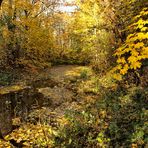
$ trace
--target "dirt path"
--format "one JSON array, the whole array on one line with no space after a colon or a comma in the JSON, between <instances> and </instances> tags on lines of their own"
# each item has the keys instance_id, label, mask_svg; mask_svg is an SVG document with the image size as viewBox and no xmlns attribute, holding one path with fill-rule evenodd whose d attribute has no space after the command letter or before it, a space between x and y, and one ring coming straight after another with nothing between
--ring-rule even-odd
<instances>
[{"instance_id":1,"label":"dirt path","mask_svg":"<svg viewBox=\"0 0 148 148\"><path fill-rule=\"evenodd\" d=\"M54 67L49 70L50 79L55 82L55 85L52 87L48 86L44 87L39 87L38 89L40 93L41 93L52 102L51 106L56 109L60 106L66 105L70 108L73 103L76 103L76 96L78 95L77 88L79 84L78 85L79 81L83 78L81 78L84 72L88 73L85 75L91 75L86 71L90 71L90 69L89 68L84 66L68 65L64 65L62 66L58 66ZM68 108L63 107L66 109Z\"/></svg>"},{"instance_id":2,"label":"dirt path","mask_svg":"<svg viewBox=\"0 0 148 148\"><path fill-rule=\"evenodd\" d=\"M88 78L92 76L92 70L88 67L84 66L70 65L63 65L61 66L57 66L52 68L48 71L46 71L46 78L48 74L49 76L50 74L50 78L54 84L55 85L46 84L44 88L44 85L39 85L38 83L38 88L37 88L40 94L41 93L44 97L44 99L49 101L50 103L50 105L43 108L41 112L44 114L39 117L47 118L45 116L45 112L48 117L50 116L50 119L55 121L53 124L57 124L56 121L58 122L59 122L59 119L63 118L64 115L67 110L75 110L82 107L80 106L88 99L86 98L93 97L87 93L87 94L84 93L79 90L83 90L83 85L82 85L86 80L83 79L90 79ZM34 117L34 113L39 110L34 110L30 115L31 118L36 118L38 117ZM40 83L44 83L42 80ZM52 111L52 116L51 114ZM45 119L40 119L43 120Z\"/></svg>"},{"instance_id":3,"label":"dirt path","mask_svg":"<svg viewBox=\"0 0 148 148\"><path fill-rule=\"evenodd\" d=\"M23 131L28 137L27 141L29 142L31 141L32 133L28 133L28 130L33 130L31 129L37 130L38 126L41 127L41 125L47 125L56 131L65 124L65 114L69 111L81 110L85 104L86 105L88 99L90 103L96 96L95 91L94 91L96 87L94 81L94 75L91 68L85 66L69 65L64 65L60 66L56 66L41 73L36 75L28 76L25 83L22 84L27 84L29 87L31 92L29 93L33 96L30 99L24 97L26 96L20 97L25 99L27 103L32 100L33 103L35 99L36 105L32 104L25 118L25 121L21 122L18 118L22 119L21 116L13 119L13 125L17 127L9 136L8 141L12 139L16 142L20 138L22 138L19 133ZM40 100L43 100L43 103L39 104ZM18 144L22 143L19 140ZM38 131L33 131L35 133ZM19 81L17 84L19 85Z\"/></svg>"},{"instance_id":4,"label":"dirt path","mask_svg":"<svg viewBox=\"0 0 148 148\"><path fill-rule=\"evenodd\" d=\"M69 109L74 109L84 102L85 101L90 98L92 98L91 93L89 95L88 91L92 85L90 80L93 74L91 68L85 66L71 65L62 65L60 66L56 66L41 72L37 74L27 75L23 75L25 76L19 81L15 84L9 87L5 87L0 89L0 93L3 94L2 92L7 93L9 98L9 92L10 93L16 94L20 91L24 91L20 95L20 97L18 93L18 98L15 98L16 101L21 100L23 104L21 105L25 107L25 108L29 105L30 105L29 110L40 109L38 108L44 107L55 112L58 112L55 114L64 114L65 111ZM25 90L23 90L27 85L27 91L29 92L25 92ZM85 94L84 90L88 92ZM30 95L26 95L26 94L26 93ZM35 101L35 104L31 104L34 103ZM11 98L9 99L11 99L15 99ZM88 85L87 83L88 80Z\"/></svg>"},{"instance_id":5,"label":"dirt path","mask_svg":"<svg viewBox=\"0 0 148 148\"><path fill-rule=\"evenodd\" d=\"M52 67L49 71L49 73L52 79L54 79L54 80L59 82L66 81L73 79L78 79L84 71L90 71L90 69L89 68L85 66L71 65L60 65L62 66L58 66Z\"/></svg>"}]
</instances>

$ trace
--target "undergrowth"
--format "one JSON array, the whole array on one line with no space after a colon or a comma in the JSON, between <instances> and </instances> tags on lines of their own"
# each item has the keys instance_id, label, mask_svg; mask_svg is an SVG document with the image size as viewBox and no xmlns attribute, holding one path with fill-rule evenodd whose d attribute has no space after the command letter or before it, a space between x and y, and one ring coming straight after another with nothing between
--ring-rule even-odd
<instances>
[{"instance_id":1,"label":"undergrowth","mask_svg":"<svg viewBox=\"0 0 148 148\"><path fill-rule=\"evenodd\" d=\"M146 90L139 87L134 87L127 90L121 87L117 87L119 88L115 91L109 90L105 93L101 99L96 100L95 104L88 106L82 110L72 111L68 111L65 117L68 121L68 124L63 127L64 128L59 129L59 133L57 137L55 137L55 147L59 147L61 146L67 148L74 147L72 148L93 147L100 147L104 148L109 147L116 147L114 148L123 147L131 148L147 147L148 138L147 125L147 95Z\"/></svg>"},{"instance_id":2,"label":"undergrowth","mask_svg":"<svg viewBox=\"0 0 148 148\"><path fill-rule=\"evenodd\" d=\"M82 70L79 77L80 80L77 85L78 92L82 92L79 90L83 85L85 86L89 85L86 90L84 86L83 94L88 94L88 92L98 97L93 102L89 103L87 101L82 104L80 108L75 108L66 110L64 116L59 118L59 117L55 119L55 113L53 112L52 114L54 121L50 120L53 119L48 114L46 109L42 109L43 115L40 109L35 115L30 114L32 119L26 122L29 122L24 124L15 130L9 135L4 138L6 140L0 142L0 146L11 145L13 140L17 145L22 144L22 147L29 146L39 147L68 148L106 148L110 147L117 148L121 147L126 148L144 148L148 146L148 135L147 126L148 112L147 108L148 98L147 88L142 87L138 86L127 86L120 84L110 87L105 87L109 84L102 86L101 81L102 80L94 79L88 71ZM97 92L98 93L91 92L95 89ZM55 123L51 125L50 123ZM89 88L91 91L88 91ZM87 82L91 81L91 83Z\"/></svg>"}]
</instances>

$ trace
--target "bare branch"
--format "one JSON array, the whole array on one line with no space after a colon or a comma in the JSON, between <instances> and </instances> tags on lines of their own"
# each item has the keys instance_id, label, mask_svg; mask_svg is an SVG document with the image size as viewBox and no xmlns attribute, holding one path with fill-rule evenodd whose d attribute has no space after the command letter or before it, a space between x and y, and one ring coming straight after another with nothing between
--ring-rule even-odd
<instances>
[{"instance_id":1,"label":"bare branch","mask_svg":"<svg viewBox=\"0 0 148 148\"><path fill-rule=\"evenodd\" d=\"M50 1L47 3L48 2L45 3L44 1L42 2L45 7L43 7L41 11L37 14L34 16L34 18L37 17L44 12L49 9L53 10L51 9L56 7L55 6L59 4L57 0L52 0Z\"/></svg>"}]
</instances>

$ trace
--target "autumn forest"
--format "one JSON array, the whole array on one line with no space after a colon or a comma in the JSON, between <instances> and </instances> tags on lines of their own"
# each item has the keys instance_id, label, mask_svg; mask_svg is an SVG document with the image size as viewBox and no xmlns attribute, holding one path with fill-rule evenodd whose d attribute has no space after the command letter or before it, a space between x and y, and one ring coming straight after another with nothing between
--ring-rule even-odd
<instances>
[{"instance_id":1,"label":"autumn forest","mask_svg":"<svg viewBox=\"0 0 148 148\"><path fill-rule=\"evenodd\" d=\"M148 82L148 0L0 0L0 148L144 148L148 147Z\"/></svg>"}]
</instances>

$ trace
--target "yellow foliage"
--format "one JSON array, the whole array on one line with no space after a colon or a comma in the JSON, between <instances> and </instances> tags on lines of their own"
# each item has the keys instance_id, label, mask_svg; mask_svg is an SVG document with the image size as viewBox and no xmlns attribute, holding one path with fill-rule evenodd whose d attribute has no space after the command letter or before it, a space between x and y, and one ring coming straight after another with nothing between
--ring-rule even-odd
<instances>
[{"instance_id":1,"label":"yellow foliage","mask_svg":"<svg viewBox=\"0 0 148 148\"><path fill-rule=\"evenodd\" d=\"M123 75L125 75L127 72L129 67L128 64L125 64L123 68L123 69L120 70L120 74Z\"/></svg>"},{"instance_id":2,"label":"yellow foliage","mask_svg":"<svg viewBox=\"0 0 148 148\"><path fill-rule=\"evenodd\" d=\"M126 62L125 58L123 57L119 58L117 61L117 63L121 63L125 64Z\"/></svg>"},{"instance_id":3,"label":"yellow foliage","mask_svg":"<svg viewBox=\"0 0 148 148\"><path fill-rule=\"evenodd\" d=\"M11 144L10 142L0 139L0 147L2 148L6 147L4 148L14 148Z\"/></svg>"},{"instance_id":4,"label":"yellow foliage","mask_svg":"<svg viewBox=\"0 0 148 148\"><path fill-rule=\"evenodd\" d=\"M122 77L121 74L115 74L114 73L113 78L120 81L121 79L122 81Z\"/></svg>"},{"instance_id":5,"label":"yellow foliage","mask_svg":"<svg viewBox=\"0 0 148 148\"><path fill-rule=\"evenodd\" d=\"M42 6L43 4L39 1L37 1L34 5L31 1L27 0L15 0L11 2L11 5L8 1L4 1L2 4L2 8L1 15L6 18L7 24L2 27L2 34L4 43L2 44L6 45L6 49L8 44L10 49L9 55L13 57L12 52L11 54L11 50L16 51L17 55L15 60L15 64L26 66L31 64L32 65L39 66L39 67L43 65L47 62L50 50L53 48L53 43L54 41L52 24L50 20L52 18L48 18L45 13L41 13L42 11ZM9 12L9 11L11 11L11 16ZM13 58L11 59L14 60Z\"/></svg>"},{"instance_id":6,"label":"yellow foliage","mask_svg":"<svg viewBox=\"0 0 148 148\"><path fill-rule=\"evenodd\" d=\"M147 48L148 42L148 31L147 33L148 27L147 28L148 21L142 18L148 14L148 9L146 8L145 8L139 13L141 14L137 15L134 19L138 19L136 23L134 23L128 27L132 30L133 33L129 34L124 44L116 50L115 56L117 56L117 65L114 69L114 72L117 74L114 74L114 78L119 80L121 78L120 75L125 75L128 71L130 69L136 70L142 66L143 59L144 60L148 58L148 46ZM137 28L141 29L139 30L141 31L137 31Z\"/></svg>"},{"instance_id":7,"label":"yellow foliage","mask_svg":"<svg viewBox=\"0 0 148 148\"><path fill-rule=\"evenodd\" d=\"M50 126L38 124L36 125L28 124L23 125L20 129L14 130L11 134L6 136L5 139L7 141L11 140L12 139L16 140L17 143L21 143L19 142L23 141L23 145L25 145L27 147L32 147L32 145L36 145L38 147L48 147L52 146L53 142L52 135L53 135L55 131L53 130L52 129Z\"/></svg>"}]
</instances>

